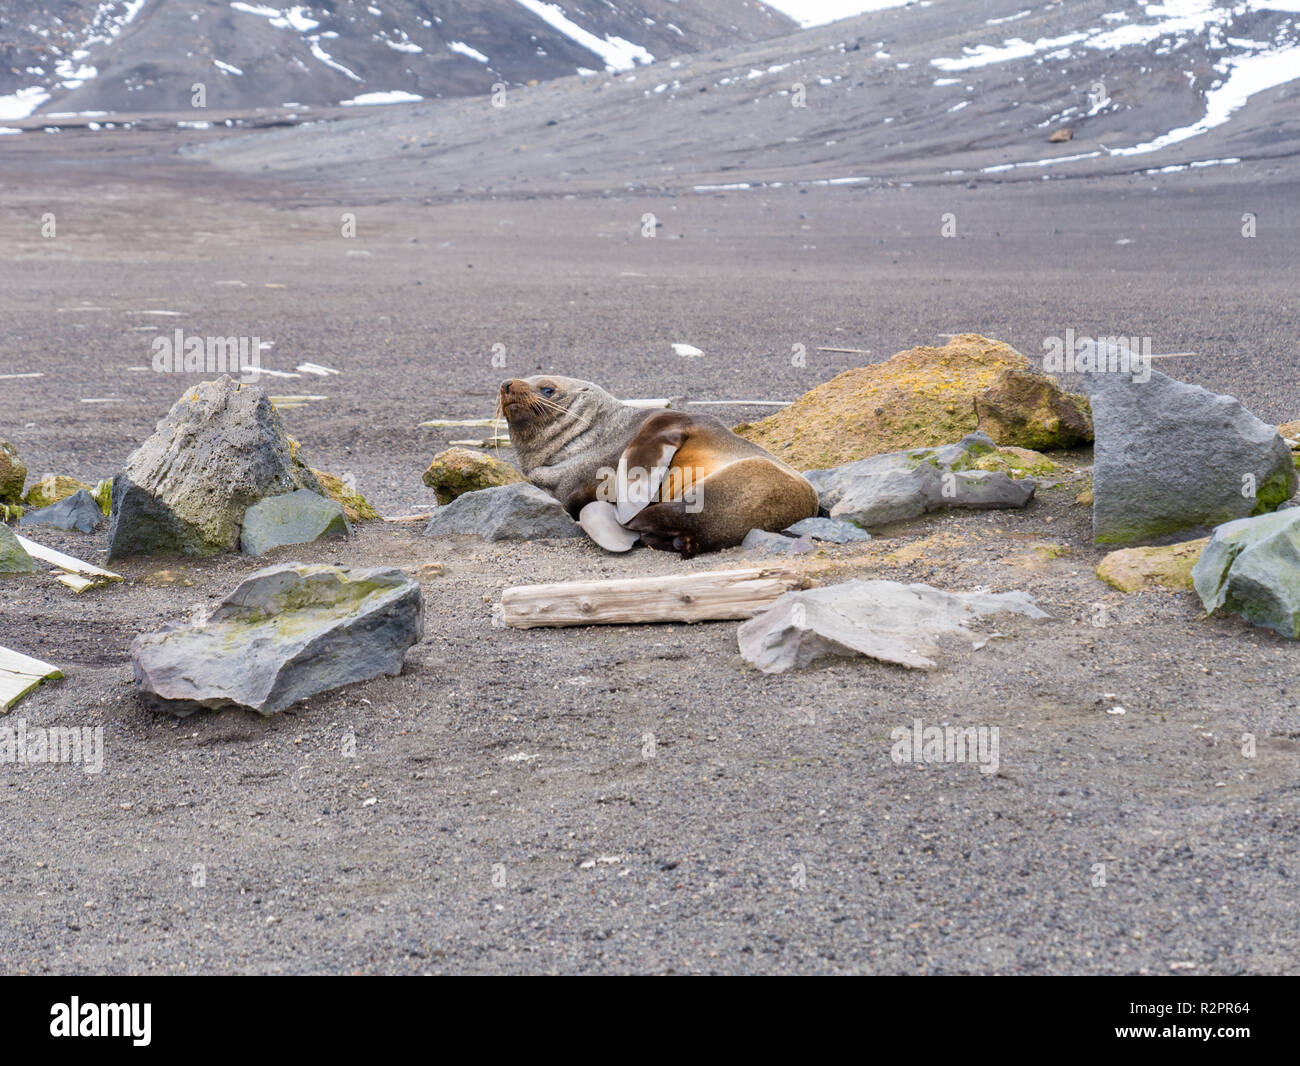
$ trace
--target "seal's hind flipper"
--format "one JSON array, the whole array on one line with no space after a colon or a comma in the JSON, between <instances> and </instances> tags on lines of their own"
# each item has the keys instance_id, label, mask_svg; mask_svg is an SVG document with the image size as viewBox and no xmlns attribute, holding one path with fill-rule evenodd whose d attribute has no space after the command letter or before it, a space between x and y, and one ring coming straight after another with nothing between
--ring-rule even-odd
<instances>
[{"instance_id":1,"label":"seal's hind flipper","mask_svg":"<svg viewBox=\"0 0 1300 1066\"><path fill-rule=\"evenodd\" d=\"M688 436L683 426L684 417L676 413L664 412L648 419L624 450L619 460L616 483L616 516L619 523L624 524L655 500L676 453Z\"/></svg>"},{"instance_id":2,"label":"seal's hind flipper","mask_svg":"<svg viewBox=\"0 0 1300 1066\"><path fill-rule=\"evenodd\" d=\"M639 533L624 528L616 519L614 506L604 501L592 501L584 506L579 515L579 523L592 540L606 550L616 552L627 552L640 538Z\"/></svg>"}]
</instances>

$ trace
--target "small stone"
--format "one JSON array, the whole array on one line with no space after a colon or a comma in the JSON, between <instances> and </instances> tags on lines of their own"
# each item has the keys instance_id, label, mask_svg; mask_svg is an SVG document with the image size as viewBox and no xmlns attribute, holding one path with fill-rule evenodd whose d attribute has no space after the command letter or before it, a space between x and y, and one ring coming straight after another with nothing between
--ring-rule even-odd
<instances>
[{"instance_id":1,"label":"small stone","mask_svg":"<svg viewBox=\"0 0 1300 1066\"><path fill-rule=\"evenodd\" d=\"M755 528L750 530L740 545L742 549L759 551L766 554L801 554L811 551L815 548L810 537L793 538Z\"/></svg>"},{"instance_id":2,"label":"small stone","mask_svg":"<svg viewBox=\"0 0 1300 1066\"><path fill-rule=\"evenodd\" d=\"M815 540L839 544L844 544L872 540L871 534L852 523L824 517L814 517L802 520L787 528L784 532L796 536L808 536Z\"/></svg>"},{"instance_id":3,"label":"small stone","mask_svg":"<svg viewBox=\"0 0 1300 1066\"><path fill-rule=\"evenodd\" d=\"M424 531L425 536L477 535L488 541L583 537L583 530L550 495L525 481L504 486L466 492L432 513Z\"/></svg>"},{"instance_id":4,"label":"small stone","mask_svg":"<svg viewBox=\"0 0 1300 1066\"><path fill-rule=\"evenodd\" d=\"M334 500L323 497L308 489L301 489L294 492L266 498L245 511L240 540L241 552L257 557L277 547L309 543L324 537L348 537L351 533L342 505Z\"/></svg>"},{"instance_id":5,"label":"small stone","mask_svg":"<svg viewBox=\"0 0 1300 1066\"><path fill-rule=\"evenodd\" d=\"M22 527L43 525L67 531L77 531L87 534L91 533L106 520L98 504L87 489L79 489L69 496L62 498L57 502L26 513L19 523Z\"/></svg>"}]
</instances>

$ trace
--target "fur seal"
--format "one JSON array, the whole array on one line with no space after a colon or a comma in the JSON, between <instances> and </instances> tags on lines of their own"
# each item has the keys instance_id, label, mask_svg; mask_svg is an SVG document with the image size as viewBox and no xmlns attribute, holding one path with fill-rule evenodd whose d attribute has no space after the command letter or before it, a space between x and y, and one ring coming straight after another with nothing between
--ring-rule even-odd
<instances>
[{"instance_id":1,"label":"fur seal","mask_svg":"<svg viewBox=\"0 0 1300 1066\"><path fill-rule=\"evenodd\" d=\"M818 496L812 485L796 471L758 446L736 435L714 417L626 405L593 383L557 375L506 380L500 387L500 404L525 478L555 497L596 543L610 551L627 551L639 540L652 548L680 552L683 557L738 545L753 528L776 532L818 513Z\"/></svg>"}]
</instances>

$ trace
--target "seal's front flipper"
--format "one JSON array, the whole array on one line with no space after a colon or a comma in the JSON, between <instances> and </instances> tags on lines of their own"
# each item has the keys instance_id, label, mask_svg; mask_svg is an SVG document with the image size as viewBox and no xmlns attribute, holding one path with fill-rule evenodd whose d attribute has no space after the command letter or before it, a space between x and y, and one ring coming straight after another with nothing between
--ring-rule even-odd
<instances>
[{"instance_id":1,"label":"seal's front flipper","mask_svg":"<svg viewBox=\"0 0 1300 1066\"><path fill-rule=\"evenodd\" d=\"M640 534L625 528L617 521L615 507L607 502L593 501L584 506L579 515L579 523L591 539L604 549L614 552L627 552L640 538Z\"/></svg>"},{"instance_id":2,"label":"seal's front flipper","mask_svg":"<svg viewBox=\"0 0 1300 1066\"><path fill-rule=\"evenodd\" d=\"M665 412L649 419L624 450L619 461L616 483L616 516L619 523L626 523L656 499L676 453L686 439L686 433L680 424L683 416Z\"/></svg>"}]
</instances>

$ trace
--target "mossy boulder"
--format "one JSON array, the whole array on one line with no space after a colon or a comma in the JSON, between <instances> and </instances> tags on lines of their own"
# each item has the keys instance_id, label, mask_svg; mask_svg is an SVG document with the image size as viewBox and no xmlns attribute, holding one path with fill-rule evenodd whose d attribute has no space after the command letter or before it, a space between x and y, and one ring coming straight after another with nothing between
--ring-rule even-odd
<instances>
[{"instance_id":1,"label":"mossy boulder","mask_svg":"<svg viewBox=\"0 0 1300 1066\"><path fill-rule=\"evenodd\" d=\"M380 515L362 494L333 474L318 470L311 470L331 499L337 502L343 507L345 515L349 522L354 522L379 519Z\"/></svg>"},{"instance_id":2,"label":"mossy boulder","mask_svg":"<svg viewBox=\"0 0 1300 1066\"><path fill-rule=\"evenodd\" d=\"M1208 613L1224 608L1240 615L1253 624L1271 629L1289 639L1300 639L1300 508L1288 508L1280 511L1225 523L1214 530L1192 573L1195 589Z\"/></svg>"},{"instance_id":3,"label":"mossy boulder","mask_svg":"<svg viewBox=\"0 0 1300 1066\"><path fill-rule=\"evenodd\" d=\"M21 498L28 471L26 466L19 457L15 448L8 441L0 440L0 503L17 503Z\"/></svg>"},{"instance_id":4,"label":"mossy boulder","mask_svg":"<svg viewBox=\"0 0 1300 1066\"><path fill-rule=\"evenodd\" d=\"M423 475L424 484L434 489L439 504L444 506L465 493L523 482L525 477L515 467L493 456L454 446L436 455Z\"/></svg>"},{"instance_id":5,"label":"mossy boulder","mask_svg":"<svg viewBox=\"0 0 1300 1066\"><path fill-rule=\"evenodd\" d=\"M80 491L94 492L92 487L77 479L66 475L51 475L40 480L28 489L22 501L29 507L36 509L46 507L65 499Z\"/></svg>"},{"instance_id":6,"label":"mossy boulder","mask_svg":"<svg viewBox=\"0 0 1300 1066\"><path fill-rule=\"evenodd\" d=\"M999 373L987 390L975 396L974 406L979 428L1000 444L1039 450L1044 449L1074 447L1094 440L1090 406L1086 397L1065 392L1049 377L1035 370L1030 371L1009 367Z\"/></svg>"},{"instance_id":7,"label":"mossy boulder","mask_svg":"<svg viewBox=\"0 0 1300 1066\"><path fill-rule=\"evenodd\" d=\"M975 334L962 334L940 347L923 346L900 352L881 363L846 371L812 390L769 418L735 427L735 431L802 471L837 466L877 455L914 448L942 446L983 428L975 399L988 395L989 436L996 444L1038 448L1073 444L1084 427L1079 400L1068 395L1050 378L1038 371L1029 359L1006 344Z\"/></svg>"},{"instance_id":8,"label":"mossy boulder","mask_svg":"<svg viewBox=\"0 0 1300 1066\"><path fill-rule=\"evenodd\" d=\"M1114 551L1105 556L1096 569L1097 577L1121 592L1130 593L1146 588L1158 587L1178 591L1191 590L1193 586L1192 571L1208 541L1208 537L1164 546L1131 548Z\"/></svg>"},{"instance_id":9,"label":"mossy boulder","mask_svg":"<svg viewBox=\"0 0 1300 1066\"><path fill-rule=\"evenodd\" d=\"M1001 471L1014 478L1033 477L1043 477L1059 470L1058 465L1040 453L1029 449L1017 447L1001 447L995 452L977 458L973 465L975 469L991 471Z\"/></svg>"},{"instance_id":10,"label":"mossy boulder","mask_svg":"<svg viewBox=\"0 0 1300 1066\"><path fill-rule=\"evenodd\" d=\"M19 542L16 536L7 526L0 522L0 577L18 574L36 573L38 568L35 562Z\"/></svg>"},{"instance_id":11,"label":"mossy boulder","mask_svg":"<svg viewBox=\"0 0 1300 1066\"><path fill-rule=\"evenodd\" d=\"M113 479L109 478L99 481L90 492L103 513L107 516L111 514L112 502L112 489Z\"/></svg>"},{"instance_id":12,"label":"mossy boulder","mask_svg":"<svg viewBox=\"0 0 1300 1066\"><path fill-rule=\"evenodd\" d=\"M305 489L324 496L324 489L296 452L264 388L240 384L227 376L189 388L151 435L128 459L125 471L114 480L109 558L169 553L203 556L236 549L245 512L262 499Z\"/></svg>"}]
</instances>

